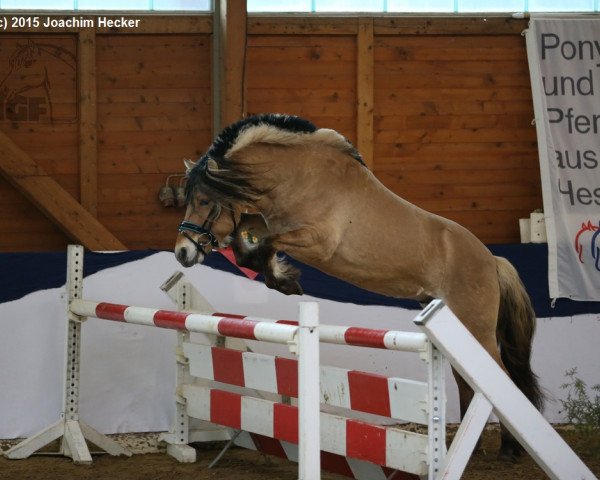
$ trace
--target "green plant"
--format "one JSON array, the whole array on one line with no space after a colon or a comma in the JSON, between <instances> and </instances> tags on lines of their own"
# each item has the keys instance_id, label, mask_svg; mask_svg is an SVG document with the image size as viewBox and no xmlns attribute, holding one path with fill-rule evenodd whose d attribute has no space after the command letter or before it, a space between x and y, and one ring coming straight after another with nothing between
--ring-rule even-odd
<instances>
[{"instance_id":1,"label":"green plant","mask_svg":"<svg viewBox=\"0 0 600 480\"><path fill-rule=\"evenodd\" d=\"M596 392L592 399L588 394L588 388L585 382L577 376L577 368L573 367L564 374L570 381L561 385L561 388L567 390L567 396L566 400L560 400L565 414L569 423L574 426L574 433L583 438L582 442L575 442L579 446L580 454L588 455L591 457L600 457L600 383L589 388L590 392Z\"/></svg>"},{"instance_id":2,"label":"green plant","mask_svg":"<svg viewBox=\"0 0 600 480\"><path fill-rule=\"evenodd\" d=\"M561 385L561 388L567 390L567 396L566 400L560 400L567 418L568 422L573 424L578 428L586 431L595 432L600 431L600 384L592 386L591 390L597 392L592 400L588 395L588 389L586 383L577 376L577 368L575 367L566 372L565 376L571 380L567 383Z\"/></svg>"}]
</instances>

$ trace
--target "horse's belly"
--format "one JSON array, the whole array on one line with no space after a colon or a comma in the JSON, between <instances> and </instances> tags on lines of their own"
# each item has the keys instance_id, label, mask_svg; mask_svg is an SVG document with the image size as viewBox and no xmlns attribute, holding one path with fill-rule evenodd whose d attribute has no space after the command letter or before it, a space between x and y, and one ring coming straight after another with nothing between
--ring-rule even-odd
<instances>
[{"instance_id":1,"label":"horse's belly","mask_svg":"<svg viewBox=\"0 0 600 480\"><path fill-rule=\"evenodd\" d=\"M437 292L425 281L413 272L403 271L402 267L394 270L388 263L387 268L380 268L373 264L366 264L358 268L347 263L339 262L329 262L327 264L316 267L328 274L364 289L372 292L392 297L419 300L427 300L438 296Z\"/></svg>"}]
</instances>

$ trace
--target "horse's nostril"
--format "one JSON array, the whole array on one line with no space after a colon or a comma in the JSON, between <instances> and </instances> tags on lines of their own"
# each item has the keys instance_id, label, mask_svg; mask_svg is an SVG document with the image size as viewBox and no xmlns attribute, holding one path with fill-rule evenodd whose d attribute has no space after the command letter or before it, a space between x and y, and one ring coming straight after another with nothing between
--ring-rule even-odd
<instances>
[{"instance_id":1,"label":"horse's nostril","mask_svg":"<svg viewBox=\"0 0 600 480\"><path fill-rule=\"evenodd\" d=\"M177 254L177 258L182 260L186 259L187 255L187 251L186 247L181 247L183 248L180 248Z\"/></svg>"}]
</instances>

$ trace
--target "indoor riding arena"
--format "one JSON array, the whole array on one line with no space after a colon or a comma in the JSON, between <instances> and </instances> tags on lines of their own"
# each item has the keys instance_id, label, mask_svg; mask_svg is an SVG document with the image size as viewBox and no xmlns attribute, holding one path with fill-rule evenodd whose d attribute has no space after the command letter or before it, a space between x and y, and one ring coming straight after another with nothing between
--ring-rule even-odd
<instances>
[{"instance_id":1,"label":"indoor riding arena","mask_svg":"<svg viewBox=\"0 0 600 480\"><path fill-rule=\"evenodd\" d=\"M594 480L600 475L600 7L597 0L107 0L0 0L0 457L0 480L173 480L335 480L506 480L523 479Z\"/></svg>"}]
</instances>

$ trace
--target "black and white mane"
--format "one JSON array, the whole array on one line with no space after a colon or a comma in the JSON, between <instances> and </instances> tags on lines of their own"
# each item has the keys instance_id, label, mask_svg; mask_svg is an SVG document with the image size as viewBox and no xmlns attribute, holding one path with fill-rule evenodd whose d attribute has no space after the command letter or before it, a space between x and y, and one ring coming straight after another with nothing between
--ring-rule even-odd
<instances>
[{"instance_id":1,"label":"black and white mane","mask_svg":"<svg viewBox=\"0 0 600 480\"><path fill-rule=\"evenodd\" d=\"M195 190L203 191L212 201L223 204L241 201L251 203L266 193L255 188L250 181L254 173L235 160L236 153L252 144L257 143L285 146L299 145L314 142L320 142L340 149L365 166L361 156L354 146L347 139L337 132L327 129L318 129L312 122L297 116L269 113L247 117L225 128L216 138L207 152L187 174L186 195L188 204L193 200Z\"/></svg>"}]
</instances>

